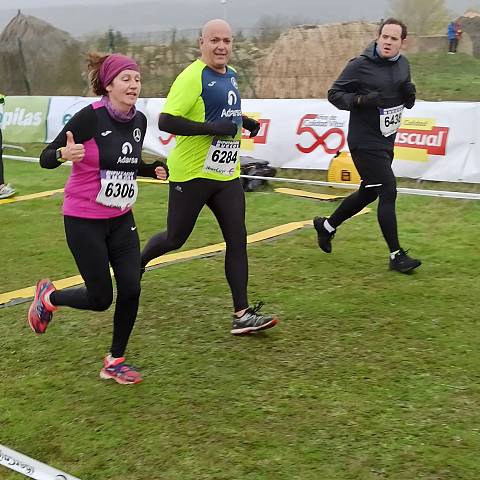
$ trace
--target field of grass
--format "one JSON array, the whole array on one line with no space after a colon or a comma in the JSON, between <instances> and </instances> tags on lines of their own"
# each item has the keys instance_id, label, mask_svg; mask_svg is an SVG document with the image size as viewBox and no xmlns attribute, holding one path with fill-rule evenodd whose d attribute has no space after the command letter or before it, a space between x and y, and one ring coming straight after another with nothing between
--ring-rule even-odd
<instances>
[{"instance_id":1,"label":"field of grass","mask_svg":"<svg viewBox=\"0 0 480 480\"><path fill-rule=\"evenodd\" d=\"M99 380L98 373L110 341L112 310L100 313L60 309L45 336L35 336L26 323L27 303L0 309L1 368L0 393L0 443L85 480L413 480L471 480L479 478L480 418L478 299L480 295L478 233L480 202L400 195L398 205L401 243L424 262L415 274L406 276L387 271L387 252L373 213L354 218L339 229L331 256L319 251L312 227L250 247L250 301L264 300L266 310L278 313L282 322L275 328L255 336L235 338L230 335L230 295L223 273L223 255L168 265L145 273L138 321L128 349L128 360L142 369L145 379L141 385L123 386ZM41 277L61 278L78 273L64 240L60 195L0 206L2 267L0 293L32 285ZM331 212L336 203L322 203L312 199L283 196L268 189L247 194L249 233ZM141 184L135 214L142 244L165 225L167 189L164 185ZM23 194L61 188L68 174L67 166L48 172L34 164L6 161L7 176ZM209 210L203 212L185 250L221 241L221 234ZM23 476L0 467L0 480L19 480Z\"/></svg>"},{"instance_id":2,"label":"field of grass","mask_svg":"<svg viewBox=\"0 0 480 480\"><path fill-rule=\"evenodd\" d=\"M435 101L480 101L480 60L465 54L450 55L446 53L427 53L407 55L411 64L412 78L417 86L417 97L422 100Z\"/></svg>"}]
</instances>

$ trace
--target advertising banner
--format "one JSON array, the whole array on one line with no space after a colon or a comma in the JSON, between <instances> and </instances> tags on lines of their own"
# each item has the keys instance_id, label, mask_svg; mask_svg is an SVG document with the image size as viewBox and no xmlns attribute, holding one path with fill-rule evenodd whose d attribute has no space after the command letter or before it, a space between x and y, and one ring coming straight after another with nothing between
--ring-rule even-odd
<instances>
[{"instance_id":1,"label":"advertising banner","mask_svg":"<svg viewBox=\"0 0 480 480\"><path fill-rule=\"evenodd\" d=\"M47 119L47 143L51 142L63 128L66 123L71 119L74 114L99 98L93 97L65 97L61 96L59 97L51 97L50 106Z\"/></svg>"},{"instance_id":2,"label":"advertising banner","mask_svg":"<svg viewBox=\"0 0 480 480\"><path fill-rule=\"evenodd\" d=\"M3 114L0 111L0 123L5 142L16 143L46 142L46 123L50 97L11 96L6 98Z\"/></svg>"},{"instance_id":3,"label":"advertising banner","mask_svg":"<svg viewBox=\"0 0 480 480\"><path fill-rule=\"evenodd\" d=\"M417 102L413 110L404 110L401 128L397 133L395 153L394 170L396 175L400 176L430 180L466 181L464 167L473 150L478 134L477 126L480 113L479 105L474 103L450 102ZM480 181L479 176L476 181Z\"/></svg>"},{"instance_id":4,"label":"advertising banner","mask_svg":"<svg viewBox=\"0 0 480 480\"><path fill-rule=\"evenodd\" d=\"M412 110L404 110L401 126L397 134L393 167L397 176L439 181L480 182L480 143L477 137L480 125L480 104L471 102L428 102L418 101ZM247 99L242 101L242 109L245 114L258 120L261 126L259 134L250 140L248 131L243 131L241 147L242 155L269 161L272 166L283 168L314 169L327 170L331 160L338 151L348 150L347 140L349 112L338 110L326 100L306 99ZM5 142L43 142L52 140L75 112L97 99L92 97L9 97L2 117ZM166 157L175 144L175 136L158 130L158 118L166 99L139 99L136 107L147 116L148 124L143 149Z\"/></svg>"}]
</instances>

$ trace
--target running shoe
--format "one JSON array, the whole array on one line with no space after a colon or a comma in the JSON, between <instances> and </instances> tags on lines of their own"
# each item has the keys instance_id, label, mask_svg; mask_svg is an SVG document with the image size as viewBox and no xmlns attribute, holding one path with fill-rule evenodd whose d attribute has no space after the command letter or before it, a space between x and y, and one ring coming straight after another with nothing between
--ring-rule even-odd
<instances>
[{"instance_id":1,"label":"running shoe","mask_svg":"<svg viewBox=\"0 0 480 480\"><path fill-rule=\"evenodd\" d=\"M326 253L331 253L332 249L331 240L334 238L335 232L330 233L324 226L324 223L327 218L325 217L314 217L313 224L315 229L317 233L317 239L319 247Z\"/></svg>"},{"instance_id":2,"label":"running shoe","mask_svg":"<svg viewBox=\"0 0 480 480\"><path fill-rule=\"evenodd\" d=\"M104 366L100 372L100 378L105 379L112 379L121 384L133 384L140 383L143 379L139 371L134 367L125 363L125 357L115 358L108 354L104 359Z\"/></svg>"},{"instance_id":3,"label":"running shoe","mask_svg":"<svg viewBox=\"0 0 480 480\"><path fill-rule=\"evenodd\" d=\"M34 299L29 307L28 316L28 321L31 328L36 334L44 334L53 316L53 311L57 309L52 306L47 307L46 304L45 297L55 291L55 288L52 282L48 279L42 279L37 284Z\"/></svg>"},{"instance_id":4,"label":"running shoe","mask_svg":"<svg viewBox=\"0 0 480 480\"><path fill-rule=\"evenodd\" d=\"M390 270L394 270L403 273L407 273L420 266L422 262L420 260L412 258L407 255L408 249L407 251L400 249L396 254L394 258L390 260L389 264Z\"/></svg>"},{"instance_id":5,"label":"running shoe","mask_svg":"<svg viewBox=\"0 0 480 480\"><path fill-rule=\"evenodd\" d=\"M8 198L12 196L16 193L16 190L9 184L4 184L0 186L0 199L4 199Z\"/></svg>"},{"instance_id":6,"label":"running shoe","mask_svg":"<svg viewBox=\"0 0 480 480\"><path fill-rule=\"evenodd\" d=\"M234 335L244 335L274 327L279 321L275 315L262 315L257 312L264 306L263 302L261 302L252 308L248 308L241 317L233 316L231 333Z\"/></svg>"}]
</instances>

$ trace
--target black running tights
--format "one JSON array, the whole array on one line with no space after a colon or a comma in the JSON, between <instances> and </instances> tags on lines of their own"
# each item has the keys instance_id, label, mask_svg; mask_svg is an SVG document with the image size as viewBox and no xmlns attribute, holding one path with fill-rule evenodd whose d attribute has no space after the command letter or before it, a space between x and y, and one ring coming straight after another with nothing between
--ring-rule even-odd
<instances>
[{"instance_id":1,"label":"black running tights","mask_svg":"<svg viewBox=\"0 0 480 480\"><path fill-rule=\"evenodd\" d=\"M232 294L235 312L248 307L247 289L248 277L248 264L246 244L245 207L245 199L243 190L239 179L221 181L199 178L184 182L169 182L169 200L167 222L167 230L154 235L148 242L142 251L141 264L143 268L152 259L179 248L184 244L190 235L196 223L198 216L204 205L208 206L216 217L226 243L225 266L225 272Z\"/></svg>"},{"instance_id":2,"label":"black running tights","mask_svg":"<svg viewBox=\"0 0 480 480\"><path fill-rule=\"evenodd\" d=\"M117 295L113 323L113 335L111 349L112 357L123 357L137 315L140 293L140 252L139 239L132 212L128 212L122 216L110 219L87 219L65 216L64 220L67 242L86 286L58 290L52 293L51 298L52 304L58 306L67 306L84 310L103 311L109 308L113 300L113 287L109 268L111 264L116 279Z\"/></svg>"},{"instance_id":3,"label":"black running tights","mask_svg":"<svg viewBox=\"0 0 480 480\"><path fill-rule=\"evenodd\" d=\"M379 200L377 211L378 222L386 242L391 253L400 249L397 226L396 211L396 195L397 197L396 183L389 182L378 186L367 187L362 183L359 190L345 198L328 220L332 227L336 228L349 218L360 212L363 208L374 201L378 198Z\"/></svg>"}]
</instances>

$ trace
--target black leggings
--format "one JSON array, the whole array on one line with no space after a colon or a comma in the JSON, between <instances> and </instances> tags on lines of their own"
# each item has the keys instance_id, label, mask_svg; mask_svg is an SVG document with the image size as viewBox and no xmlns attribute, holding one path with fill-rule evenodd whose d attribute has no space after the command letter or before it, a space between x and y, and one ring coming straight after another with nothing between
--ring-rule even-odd
<instances>
[{"instance_id":1,"label":"black leggings","mask_svg":"<svg viewBox=\"0 0 480 480\"><path fill-rule=\"evenodd\" d=\"M377 213L378 222L390 251L393 252L400 249L398 237L396 214L395 206L397 193L396 186L396 182L390 182L376 186L367 187L362 183L359 190L345 198L328 220L331 226L336 228L346 220L359 212L369 204L379 198Z\"/></svg>"},{"instance_id":2,"label":"black leggings","mask_svg":"<svg viewBox=\"0 0 480 480\"><path fill-rule=\"evenodd\" d=\"M141 263L144 268L149 261L166 253L179 248L186 242L194 227L199 214L204 205L208 206L216 217L226 243L225 272L232 294L235 312L248 307L247 291L248 275L248 262L246 244L245 207L245 199L243 189L239 180L221 181L199 178L184 182L169 182L169 201L167 221L167 230L153 236L142 250Z\"/></svg>"},{"instance_id":3,"label":"black leggings","mask_svg":"<svg viewBox=\"0 0 480 480\"><path fill-rule=\"evenodd\" d=\"M449 52L455 53L457 52L458 40L459 39L455 38L449 40Z\"/></svg>"},{"instance_id":4,"label":"black leggings","mask_svg":"<svg viewBox=\"0 0 480 480\"><path fill-rule=\"evenodd\" d=\"M109 308L113 300L113 289L109 265L111 265L116 279L117 295L113 323L113 336L110 354L115 357L123 357L137 315L140 293L140 252L139 239L132 212L128 212L122 216L110 219L86 219L68 216L64 217L65 230L67 242L77 264L79 271L86 285L52 292L51 301L54 306L67 306L84 310L103 311Z\"/></svg>"}]
</instances>

